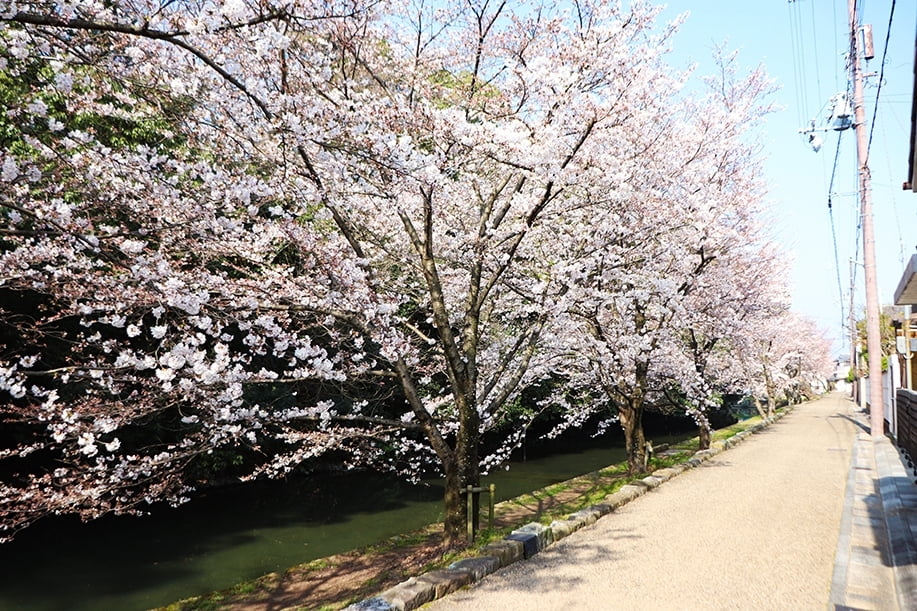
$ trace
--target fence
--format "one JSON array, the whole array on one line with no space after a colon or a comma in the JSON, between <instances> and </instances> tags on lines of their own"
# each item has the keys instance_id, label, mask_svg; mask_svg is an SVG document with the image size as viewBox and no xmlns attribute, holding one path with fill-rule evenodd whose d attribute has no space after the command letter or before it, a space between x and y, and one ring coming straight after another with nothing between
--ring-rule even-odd
<instances>
[{"instance_id":1,"label":"fence","mask_svg":"<svg viewBox=\"0 0 917 611\"><path fill-rule=\"evenodd\" d=\"M466 511L467 527L467 533L469 542L473 542L478 529L479 516L475 508L479 504L475 502L477 496L478 500L481 492L489 492L488 528L492 529L494 524L495 502L495 484L491 484L487 487L473 487L469 485L465 491L467 503Z\"/></svg>"},{"instance_id":2,"label":"fence","mask_svg":"<svg viewBox=\"0 0 917 611\"><path fill-rule=\"evenodd\" d=\"M917 393L904 389L898 389L896 394L897 412L897 445L908 453L912 460L917 459Z\"/></svg>"}]
</instances>

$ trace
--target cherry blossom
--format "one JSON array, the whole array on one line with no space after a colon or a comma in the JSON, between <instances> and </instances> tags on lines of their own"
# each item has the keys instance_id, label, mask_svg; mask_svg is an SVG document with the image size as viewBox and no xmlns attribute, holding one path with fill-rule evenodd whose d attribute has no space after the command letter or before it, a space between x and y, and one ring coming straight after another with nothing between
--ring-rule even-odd
<instances>
[{"instance_id":1,"label":"cherry blossom","mask_svg":"<svg viewBox=\"0 0 917 611\"><path fill-rule=\"evenodd\" d=\"M546 400L515 420L509 408L532 385L568 380L566 401L594 407L614 397L620 417L661 393L662 381L680 386L701 421L712 384L684 357L682 340L702 291L734 241L755 222L742 206L757 199L753 146L737 146L767 84L758 71L720 100L687 95L688 74L673 74L663 59L678 23L659 26L653 6L588 0L557 8L539 3L294 1L280 5L259 1L169 3L76 1L62 4L19 1L0 16L0 92L9 106L0 121L0 304L0 415L15 440L0 455L15 475L0 486L3 537L46 515L75 512L87 520L110 512L136 512L157 501L179 504L210 479L205 467L222 455L235 457L234 478L281 477L333 450L350 467L373 465L416 477L432 468L445 477L446 542L458 543L466 532L462 489L505 460ZM565 425L579 425L587 412L570 409ZM491 452L482 445L485 433L500 438ZM43 461L18 461L38 451Z\"/></svg>"}]
</instances>

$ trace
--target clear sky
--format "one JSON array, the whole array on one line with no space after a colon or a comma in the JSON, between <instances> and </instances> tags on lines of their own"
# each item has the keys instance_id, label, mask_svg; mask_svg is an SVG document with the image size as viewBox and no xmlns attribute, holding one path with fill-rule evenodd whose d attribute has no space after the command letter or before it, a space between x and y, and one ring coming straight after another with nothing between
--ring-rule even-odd
<instances>
[{"instance_id":1,"label":"clear sky","mask_svg":"<svg viewBox=\"0 0 917 611\"><path fill-rule=\"evenodd\" d=\"M793 257L791 287L794 310L813 318L834 338L838 353L847 354L847 331L842 327L849 303L850 260L863 261L862 233L858 239L859 204L855 192L857 187L854 131L821 133L825 143L817 154L798 131L819 115L833 94L847 90L848 0L669 0L661 18L667 21L684 12L690 13L675 39L675 50L670 60L677 65L699 62L699 74L711 73L710 52L715 44L725 43L727 49L738 50L740 63L748 70L762 63L780 88L774 100L782 109L767 119L765 130L769 200L777 217L776 235ZM860 0L861 24L872 24L875 56L865 67L877 75L868 81L865 92L867 120L871 125L877 92L879 101L870 153L880 303L890 305L907 260L917 251L917 194L901 189L907 175L917 12L911 0L897 2L891 26L882 87L878 86L893 0ZM840 134L840 152L831 199L840 273L840 289L827 196ZM865 309L862 266L856 267L855 314L862 319Z\"/></svg>"}]
</instances>

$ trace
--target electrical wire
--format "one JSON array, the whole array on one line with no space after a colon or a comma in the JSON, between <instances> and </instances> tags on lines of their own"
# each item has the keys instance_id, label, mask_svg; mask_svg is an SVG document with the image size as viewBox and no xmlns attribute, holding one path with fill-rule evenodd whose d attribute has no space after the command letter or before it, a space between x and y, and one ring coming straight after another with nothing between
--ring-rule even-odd
<instances>
[{"instance_id":1,"label":"electrical wire","mask_svg":"<svg viewBox=\"0 0 917 611\"><path fill-rule=\"evenodd\" d=\"M835 53L837 53L839 49L838 30L837 2L832 2L833 12L833 18L834 44ZM837 67L838 63L834 61L835 69L834 73L835 79L835 91L840 89L839 71Z\"/></svg>"},{"instance_id":2,"label":"electrical wire","mask_svg":"<svg viewBox=\"0 0 917 611\"><path fill-rule=\"evenodd\" d=\"M823 99L823 94L820 76L821 74L818 59L818 40L816 24L815 8L815 4L814 0L811 4L811 14L812 36L813 54L815 66L816 82L816 89L817 99Z\"/></svg>"},{"instance_id":3,"label":"electrical wire","mask_svg":"<svg viewBox=\"0 0 917 611\"><path fill-rule=\"evenodd\" d=\"M791 52L793 63L797 118L798 124L803 124L806 119L804 115L808 108L806 85L807 81L806 74L801 21L797 0L788 0L788 13L791 41Z\"/></svg>"},{"instance_id":4,"label":"electrical wire","mask_svg":"<svg viewBox=\"0 0 917 611\"><path fill-rule=\"evenodd\" d=\"M844 132L839 132L831 177L829 184L828 195L828 209L832 235L837 283L838 287L841 312L841 330L845 329L847 324L847 317L844 310L844 297L839 260L837 235L833 212L833 204L832 200L834 183L836 175L841 147L841 137Z\"/></svg>"},{"instance_id":5,"label":"electrical wire","mask_svg":"<svg viewBox=\"0 0 917 611\"><path fill-rule=\"evenodd\" d=\"M899 264L903 267L906 260L903 233L897 203L897 199L895 196L896 189L891 189L889 193L894 220L897 230L899 245ZM891 159L888 148L886 146L885 153L887 171L889 176L893 174ZM883 121L882 128L884 138L888 138L884 123Z\"/></svg>"},{"instance_id":6,"label":"electrical wire","mask_svg":"<svg viewBox=\"0 0 917 611\"><path fill-rule=\"evenodd\" d=\"M864 165L868 164L870 150L875 129L879 100L884 80L884 73L890 36L896 4L896 0L892 0L890 9L890 13L880 70L879 78L873 112L868 141L866 149L866 158L864 161Z\"/></svg>"}]
</instances>

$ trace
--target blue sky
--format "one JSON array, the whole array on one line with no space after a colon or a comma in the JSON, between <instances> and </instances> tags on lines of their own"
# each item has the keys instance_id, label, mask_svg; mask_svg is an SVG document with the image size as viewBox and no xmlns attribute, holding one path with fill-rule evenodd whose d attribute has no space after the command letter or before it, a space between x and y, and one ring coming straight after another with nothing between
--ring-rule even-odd
<instances>
[{"instance_id":1,"label":"blue sky","mask_svg":"<svg viewBox=\"0 0 917 611\"><path fill-rule=\"evenodd\" d=\"M850 258L862 262L862 234L856 249L859 205L856 195L856 162L853 130L842 132L832 202L841 280L839 289L828 203L828 189L838 142L838 132L825 133L821 152L815 153L797 131L817 116L832 95L848 88L844 54L848 50L847 0L742 0L669 0L661 18L667 21L684 12L691 13L676 36L671 61L679 66L698 61L700 74L711 72L710 51L719 42L740 52L739 61L748 70L762 63L780 88L773 99L782 109L767 119L765 130L769 200L777 219L775 234L793 258L790 282L794 309L816 320L834 339L837 352L847 353L846 332L842 327L842 291L844 313L849 302ZM897 2L891 28L870 155L880 303L890 305L907 260L917 249L917 194L900 188L907 174L917 12L912 1ZM860 0L861 23L872 25L876 57L865 67L878 75L870 79L865 90L867 123L872 121L892 0ZM865 308L862 266L856 271L855 310L859 319Z\"/></svg>"}]
</instances>

